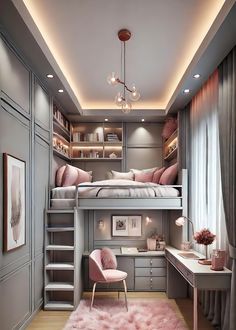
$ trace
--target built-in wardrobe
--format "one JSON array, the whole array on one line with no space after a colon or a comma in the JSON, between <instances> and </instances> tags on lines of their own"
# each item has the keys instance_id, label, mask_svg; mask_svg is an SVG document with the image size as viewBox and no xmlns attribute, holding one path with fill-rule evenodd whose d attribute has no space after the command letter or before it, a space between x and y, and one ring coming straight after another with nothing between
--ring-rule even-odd
<instances>
[{"instance_id":1,"label":"built-in wardrobe","mask_svg":"<svg viewBox=\"0 0 236 330\"><path fill-rule=\"evenodd\" d=\"M0 142L0 231L1 238L0 253L0 311L1 329L18 329L25 324L36 311L41 307L43 300L43 260L44 226L43 220L44 210L47 206L50 169L51 121L51 103L49 93L14 47L3 33L0 37ZM6 234L4 229L3 198L3 152L25 161L26 177L26 205L25 244L17 249L7 252L3 250L2 240Z\"/></svg>"}]
</instances>

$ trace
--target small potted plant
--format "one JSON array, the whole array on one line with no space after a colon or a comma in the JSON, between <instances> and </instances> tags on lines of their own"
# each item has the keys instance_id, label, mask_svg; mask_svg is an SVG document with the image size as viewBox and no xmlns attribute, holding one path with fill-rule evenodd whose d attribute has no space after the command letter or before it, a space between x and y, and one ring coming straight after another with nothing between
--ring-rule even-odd
<instances>
[{"instance_id":1,"label":"small potted plant","mask_svg":"<svg viewBox=\"0 0 236 330\"><path fill-rule=\"evenodd\" d=\"M201 230L200 231L195 233L193 237L196 241L199 244L203 244L205 247L205 259L203 262L199 262L205 264L210 264L210 262L208 259L208 245L212 244L215 239L216 235L212 233L211 232L209 229L205 228Z\"/></svg>"}]
</instances>

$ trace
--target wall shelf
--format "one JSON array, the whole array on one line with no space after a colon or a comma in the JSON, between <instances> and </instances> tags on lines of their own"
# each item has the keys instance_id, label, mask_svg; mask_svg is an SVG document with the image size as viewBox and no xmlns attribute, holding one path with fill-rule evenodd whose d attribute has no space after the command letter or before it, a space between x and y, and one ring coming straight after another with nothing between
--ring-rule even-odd
<instances>
[{"instance_id":1,"label":"wall shelf","mask_svg":"<svg viewBox=\"0 0 236 330\"><path fill-rule=\"evenodd\" d=\"M57 149L53 148L53 153L59 157L67 161L70 160L70 157L58 151Z\"/></svg>"},{"instance_id":2,"label":"wall shelf","mask_svg":"<svg viewBox=\"0 0 236 330\"><path fill-rule=\"evenodd\" d=\"M164 160L168 162L174 159L175 158L177 158L178 144L178 129L172 133L172 135L164 142L163 149L163 156Z\"/></svg>"}]
</instances>

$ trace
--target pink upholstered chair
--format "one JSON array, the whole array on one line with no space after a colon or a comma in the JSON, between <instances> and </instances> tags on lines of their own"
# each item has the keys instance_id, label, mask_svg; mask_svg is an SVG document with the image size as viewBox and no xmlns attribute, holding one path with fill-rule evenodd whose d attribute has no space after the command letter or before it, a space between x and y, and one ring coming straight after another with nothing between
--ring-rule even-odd
<instances>
[{"instance_id":1,"label":"pink upholstered chair","mask_svg":"<svg viewBox=\"0 0 236 330\"><path fill-rule=\"evenodd\" d=\"M109 283L122 281L124 286L125 299L125 303L127 311L128 311L127 297L127 288L125 278L126 280L127 274L127 273L119 270L110 268L106 269L104 269L102 262L102 250L96 249L89 256L89 276L92 281L94 281L93 287L91 304L90 309L91 310L93 305L95 292L96 287L97 283ZM113 253L113 257L116 258L114 254Z\"/></svg>"}]
</instances>

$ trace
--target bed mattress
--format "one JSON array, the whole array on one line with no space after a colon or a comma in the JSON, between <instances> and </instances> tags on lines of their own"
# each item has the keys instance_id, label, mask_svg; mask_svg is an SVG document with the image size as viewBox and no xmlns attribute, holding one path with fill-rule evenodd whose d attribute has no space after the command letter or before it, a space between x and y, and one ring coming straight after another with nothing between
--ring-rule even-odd
<instances>
[{"instance_id":1,"label":"bed mattress","mask_svg":"<svg viewBox=\"0 0 236 330\"><path fill-rule=\"evenodd\" d=\"M78 187L78 197L81 198L144 198L167 197L179 197L179 190L170 186L164 186L152 183L144 183L128 180L103 180L90 183L91 182L80 184ZM62 200L71 199L69 200L75 199L76 190L76 186L70 186L68 187L59 187L52 189L52 199L64 199Z\"/></svg>"}]
</instances>

